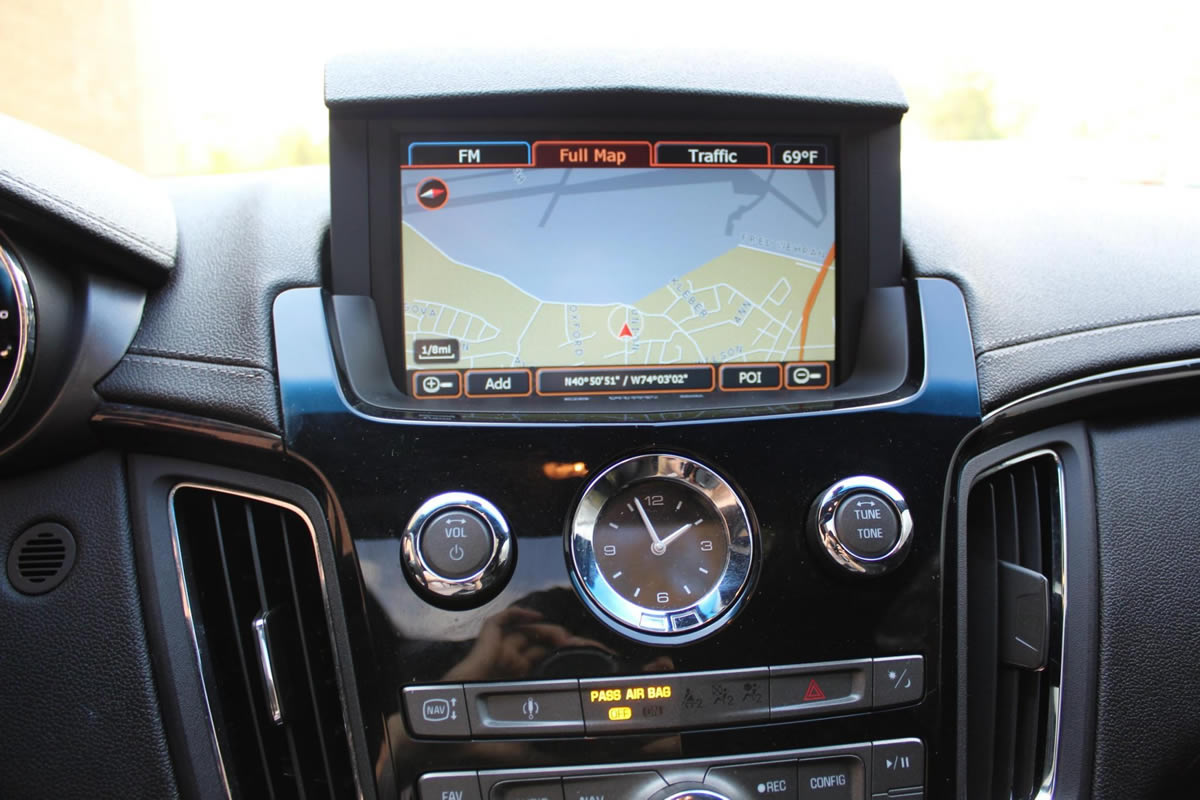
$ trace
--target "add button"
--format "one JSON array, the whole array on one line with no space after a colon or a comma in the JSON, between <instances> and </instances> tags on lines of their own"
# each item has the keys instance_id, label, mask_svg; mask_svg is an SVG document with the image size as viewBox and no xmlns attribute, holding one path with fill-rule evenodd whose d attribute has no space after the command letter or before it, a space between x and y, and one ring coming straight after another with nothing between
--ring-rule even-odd
<instances>
[{"instance_id":1,"label":"add button","mask_svg":"<svg viewBox=\"0 0 1200 800\"><path fill-rule=\"evenodd\" d=\"M723 391L764 391L777 390L782 387L782 372L780 364L725 364L720 367L720 386Z\"/></svg>"},{"instance_id":2,"label":"add button","mask_svg":"<svg viewBox=\"0 0 1200 800\"><path fill-rule=\"evenodd\" d=\"M531 371L527 369L515 369L513 370L471 370L466 373L466 395L471 398L484 397L521 397L530 395L532 391Z\"/></svg>"}]
</instances>

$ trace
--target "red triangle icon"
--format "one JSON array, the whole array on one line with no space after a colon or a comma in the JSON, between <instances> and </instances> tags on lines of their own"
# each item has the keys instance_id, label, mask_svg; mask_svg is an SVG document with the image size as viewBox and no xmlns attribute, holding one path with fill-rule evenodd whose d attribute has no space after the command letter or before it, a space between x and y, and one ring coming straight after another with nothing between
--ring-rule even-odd
<instances>
[{"instance_id":1,"label":"red triangle icon","mask_svg":"<svg viewBox=\"0 0 1200 800\"><path fill-rule=\"evenodd\" d=\"M622 326L622 328L618 335L620 338L631 338L633 334L627 322Z\"/></svg>"},{"instance_id":2,"label":"red triangle icon","mask_svg":"<svg viewBox=\"0 0 1200 800\"><path fill-rule=\"evenodd\" d=\"M805 702L812 701L826 700L826 696L815 679L810 679L810 682L805 693L803 698Z\"/></svg>"}]
</instances>

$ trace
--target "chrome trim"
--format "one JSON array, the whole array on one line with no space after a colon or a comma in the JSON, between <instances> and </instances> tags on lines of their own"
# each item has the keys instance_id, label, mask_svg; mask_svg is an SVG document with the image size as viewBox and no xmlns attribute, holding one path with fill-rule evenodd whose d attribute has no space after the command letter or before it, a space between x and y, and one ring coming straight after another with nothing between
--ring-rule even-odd
<instances>
[{"instance_id":1,"label":"chrome trim","mask_svg":"<svg viewBox=\"0 0 1200 800\"><path fill-rule=\"evenodd\" d=\"M1090 375L1042 389L1009 402L983 416L980 425L985 427L996 422L1001 418L1089 396L1133 385L1200 376L1200 359L1191 358L1125 368ZM1056 395L1066 395L1059 399Z\"/></svg>"},{"instance_id":2,"label":"chrome trim","mask_svg":"<svg viewBox=\"0 0 1200 800\"><path fill-rule=\"evenodd\" d=\"M729 800L726 796L711 790L698 788L677 791L669 795L665 800Z\"/></svg>"},{"instance_id":3,"label":"chrome trim","mask_svg":"<svg viewBox=\"0 0 1200 800\"><path fill-rule=\"evenodd\" d=\"M36 337L36 308L27 275L15 257L6 249L4 240L0 239L0 264L12 284L19 317L19 333L17 347L17 354L11 378L0 395L0 417L3 416L12 400L16 397L31 366Z\"/></svg>"},{"instance_id":4,"label":"chrome trim","mask_svg":"<svg viewBox=\"0 0 1200 800\"><path fill-rule=\"evenodd\" d=\"M515 543L506 519L496 506L480 496L464 492L447 492L427 499L411 517L401 537L401 555L406 572L421 588L440 597L465 599L494 589L506 579L512 567ZM461 578L449 578L440 574L427 563L420 547L420 537L426 525L435 515L458 508L472 512L484 521L489 530L492 547L488 558L481 567L472 574Z\"/></svg>"},{"instance_id":5,"label":"chrome trim","mask_svg":"<svg viewBox=\"0 0 1200 800\"><path fill-rule=\"evenodd\" d=\"M983 480L1021 463L1048 456L1054 460L1057 476L1058 524L1050 529L1051 553L1056 554L1059 561L1046 570L1051 582L1050 588L1051 596L1057 600L1060 634L1056 653L1049 654L1048 664L1056 655L1059 663L1058 676L1050 683L1047 709L1045 767L1040 787L1034 800L1052 800L1055 795L1059 751L1060 747L1063 685L1065 677L1065 655L1068 611L1067 600L1067 526L1065 472L1061 457L1054 449L1040 448L1009 459L987 469L976 476L968 490L968 494ZM1052 615L1051 624L1056 622Z\"/></svg>"},{"instance_id":6,"label":"chrome trim","mask_svg":"<svg viewBox=\"0 0 1200 800\"><path fill-rule=\"evenodd\" d=\"M299 516L307 528L313 548L327 624L333 629L333 615L325 566L321 556L316 527L308 514L295 504L268 496L206 483L183 481L173 486L168 495L169 520L172 534L172 543L184 615L187 623L200 676L201 686L211 738L226 796L233 800L232 791L212 713L213 706L203 668L204 660L196 628L186 581L174 501L176 493L181 489L197 489L264 503L289 511ZM365 798L358 769L359 758L354 733L350 728L349 715L343 711L343 725L351 758L351 771L354 778L357 797L361 800ZM339 651L337 636L331 634L330 639L340 703L344 710L348 705L343 676L345 656Z\"/></svg>"},{"instance_id":7,"label":"chrome trim","mask_svg":"<svg viewBox=\"0 0 1200 800\"><path fill-rule=\"evenodd\" d=\"M282 724L284 717L280 699L280 695L275 676L275 671L271 656L270 637L268 626L268 617L274 614L274 610L268 610L257 615L252 622L252 629L255 637L256 647L268 708L273 722L277 725Z\"/></svg>"},{"instance_id":8,"label":"chrome trim","mask_svg":"<svg viewBox=\"0 0 1200 800\"><path fill-rule=\"evenodd\" d=\"M878 576L895 569L903 560L911 546L914 523L910 510L902 493L892 485L878 478L863 475L847 478L834 483L814 501L810 513L809 536L828 556L836 565L852 573L865 576ZM866 557L854 553L842 543L837 534L835 520L838 509L845 498L857 492L867 492L885 497L896 511L899 523L899 531L896 543L884 554L873 557Z\"/></svg>"},{"instance_id":9,"label":"chrome trim","mask_svg":"<svg viewBox=\"0 0 1200 800\"><path fill-rule=\"evenodd\" d=\"M716 622L726 615L740 599L748 585L754 561L754 546L751 522L744 502L729 483L714 471L696 461L676 454L658 453L631 457L611 465L598 473L586 487L569 523L567 548L570 554L574 581L586 600L602 611L600 619L618 632L627 633L624 628L631 628L660 642L677 639L678 635L709 626L701 635L706 636L717 630ZM654 479L678 482L703 495L713 506L723 522L728 540L728 556L722 577L709 592L689 606L664 611L639 605L624 597L609 583L596 562L593 539L598 517L609 499L632 484Z\"/></svg>"}]
</instances>

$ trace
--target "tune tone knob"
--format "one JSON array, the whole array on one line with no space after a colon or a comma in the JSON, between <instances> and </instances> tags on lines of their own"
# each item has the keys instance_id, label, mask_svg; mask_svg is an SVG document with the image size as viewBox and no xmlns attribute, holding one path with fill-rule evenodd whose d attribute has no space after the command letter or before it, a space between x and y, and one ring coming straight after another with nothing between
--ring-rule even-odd
<instances>
[{"instance_id":1,"label":"tune tone knob","mask_svg":"<svg viewBox=\"0 0 1200 800\"><path fill-rule=\"evenodd\" d=\"M402 536L401 557L405 571L412 583L432 602L459 606L482 603L496 594L511 574L515 552L515 543L506 520L496 506L480 496L461 492L439 494L424 502L412 516Z\"/></svg>"},{"instance_id":2,"label":"tune tone knob","mask_svg":"<svg viewBox=\"0 0 1200 800\"><path fill-rule=\"evenodd\" d=\"M810 514L808 533L814 547L825 554L833 564L853 574L867 576L881 575L894 569L902 563L911 545L913 522L908 506L902 494L891 484L870 476L856 476L839 481L827 489L814 501Z\"/></svg>"}]
</instances>

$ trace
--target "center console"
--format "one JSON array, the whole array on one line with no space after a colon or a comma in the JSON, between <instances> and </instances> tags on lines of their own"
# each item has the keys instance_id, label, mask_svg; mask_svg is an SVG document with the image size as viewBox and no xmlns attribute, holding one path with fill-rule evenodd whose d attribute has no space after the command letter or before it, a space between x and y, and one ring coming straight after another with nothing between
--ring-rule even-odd
<instances>
[{"instance_id":1,"label":"center console","mask_svg":"<svg viewBox=\"0 0 1200 800\"><path fill-rule=\"evenodd\" d=\"M427 69L402 61L334 63L329 72L333 198L330 290L291 289L276 300L274 323L287 448L325 481L342 585L354 586L347 643L362 729L354 732L380 796L431 800L949 797L954 779L954 660L943 612L954 582L941 561L948 474L958 445L979 419L974 360L961 294L949 282L903 278L899 228L899 121L904 101L891 79L870 72L850 79L802 64L772 64L771 79L727 69L610 86L612 64L501 78L446 64L436 92L420 81ZM390 77L386 97L362 90L381 71Z\"/></svg>"}]
</instances>

